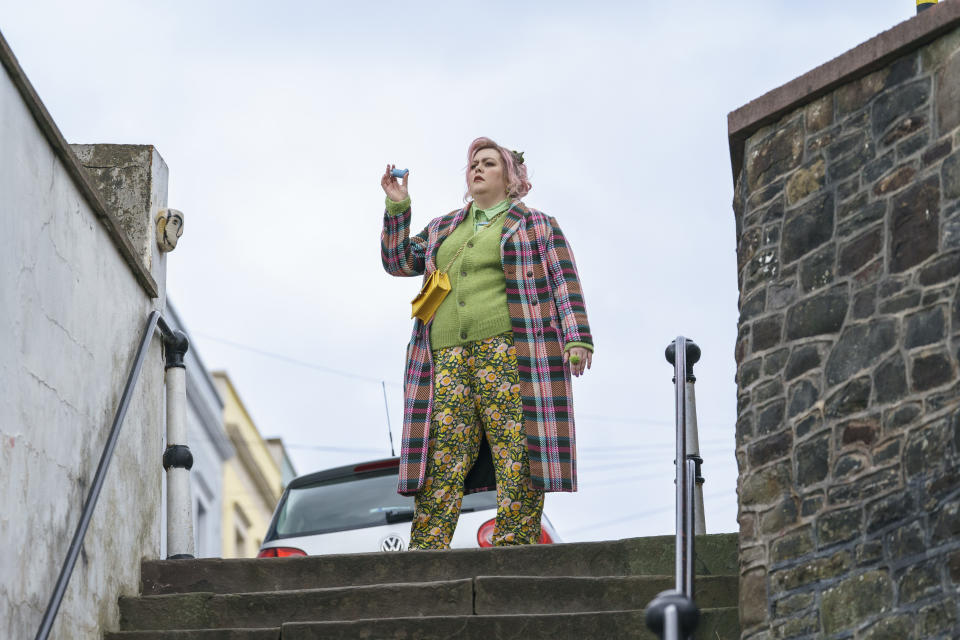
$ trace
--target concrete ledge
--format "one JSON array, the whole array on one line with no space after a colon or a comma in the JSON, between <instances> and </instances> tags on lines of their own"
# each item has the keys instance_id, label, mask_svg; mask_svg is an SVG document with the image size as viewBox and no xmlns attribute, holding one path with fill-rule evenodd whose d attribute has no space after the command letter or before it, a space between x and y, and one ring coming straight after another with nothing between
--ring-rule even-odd
<instances>
[{"instance_id":1,"label":"concrete ledge","mask_svg":"<svg viewBox=\"0 0 960 640\"><path fill-rule=\"evenodd\" d=\"M156 631L128 631L108 633L104 634L104 640L281 640L281 627L274 628L252 629L231 629Z\"/></svg>"},{"instance_id":2,"label":"concrete ledge","mask_svg":"<svg viewBox=\"0 0 960 640\"><path fill-rule=\"evenodd\" d=\"M461 640L567 640L635 638L639 640L655 640L656 636L645 627L644 611L633 610L583 614L517 615L405 618L318 623L294 623L282 625L282 640L354 640L358 638L388 638L392 640L447 640L454 638ZM737 608L703 610L698 631L694 635L695 640L740 640Z\"/></svg>"},{"instance_id":3,"label":"concrete ledge","mask_svg":"<svg viewBox=\"0 0 960 640\"><path fill-rule=\"evenodd\" d=\"M479 577L475 579L474 612L479 615L510 614L539 614L616 611L642 609L660 592L674 588L674 576L565 577L518 577ZM696 579L696 601L700 608L737 607L738 576L709 576Z\"/></svg>"},{"instance_id":4,"label":"concrete ledge","mask_svg":"<svg viewBox=\"0 0 960 640\"><path fill-rule=\"evenodd\" d=\"M151 274L141 263L133 246L117 219L109 210L89 180L86 171L81 165L20 66L8 43L0 32L0 63L5 69L44 136L72 179L77 189L106 229L114 244L140 285L151 298L159 298L159 287Z\"/></svg>"},{"instance_id":5,"label":"concrete ledge","mask_svg":"<svg viewBox=\"0 0 960 640\"><path fill-rule=\"evenodd\" d=\"M674 536L659 536L603 542L557 544L473 550L420 551L392 554L374 553L267 559L213 559L142 562L141 591L144 595L196 592L228 593L470 578L477 576L585 576L674 575ZM696 576L738 575L737 534L714 534L696 537Z\"/></svg>"},{"instance_id":6,"label":"concrete ledge","mask_svg":"<svg viewBox=\"0 0 960 640\"><path fill-rule=\"evenodd\" d=\"M277 626L293 621L353 620L378 616L389 617L407 615L471 615L473 611L473 580L466 579L412 584L394 584L275 592L231 594L196 593L120 599L121 630L259 628Z\"/></svg>"},{"instance_id":7,"label":"concrete ledge","mask_svg":"<svg viewBox=\"0 0 960 640\"><path fill-rule=\"evenodd\" d=\"M738 178L742 165L745 141L756 131L803 105L813 101L842 85L885 66L898 57L917 49L960 25L960 1L951 0L939 4L901 23L822 65L769 92L728 114L728 136L734 184Z\"/></svg>"}]
</instances>

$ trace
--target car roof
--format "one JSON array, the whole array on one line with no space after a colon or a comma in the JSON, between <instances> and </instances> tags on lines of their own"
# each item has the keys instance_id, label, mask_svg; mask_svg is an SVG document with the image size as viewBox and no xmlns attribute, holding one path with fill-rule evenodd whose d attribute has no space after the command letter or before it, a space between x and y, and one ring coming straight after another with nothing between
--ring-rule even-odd
<instances>
[{"instance_id":1,"label":"car roof","mask_svg":"<svg viewBox=\"0 0 960 640\"><path fill-rule=\"evenodd\" d=\"M321 481L356 475L361 473L399 468L399 456L375 460L360 462L298 476L289 483L288 489L294 489Z\"/></svg>"}]
</instances>

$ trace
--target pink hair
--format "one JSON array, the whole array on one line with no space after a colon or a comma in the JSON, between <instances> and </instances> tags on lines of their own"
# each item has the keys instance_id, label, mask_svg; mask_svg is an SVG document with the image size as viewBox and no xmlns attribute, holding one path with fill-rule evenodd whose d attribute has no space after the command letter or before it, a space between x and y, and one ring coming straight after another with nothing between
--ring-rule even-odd
<instances>
[{"instance_id":1,"label":"pink hair","mask_svg":"<svg viewBox=\"0 0 960 640\"><path fill-rule=\"evenodd\" d=\"M494 149L498 151L505 169L507 195L511 198L522 198L528 194L532 187L528 177L526 165L517 163L511 151L499 145L491 139L486 137L479 137L472 142L468 149L468 160L464 178L469 181L470 168L475 154L482 149ZM465 202L469 195L469 187L464 197Z\"/></svg>"}]
</instances>

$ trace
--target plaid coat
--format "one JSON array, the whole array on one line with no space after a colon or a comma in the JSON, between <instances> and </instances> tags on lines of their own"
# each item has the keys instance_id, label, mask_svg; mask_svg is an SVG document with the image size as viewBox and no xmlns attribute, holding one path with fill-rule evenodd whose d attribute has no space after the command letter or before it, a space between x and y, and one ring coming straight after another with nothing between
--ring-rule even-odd
<instances>
[{"instance_id":1,"label":"plaid coat","mask_svg":"<svg viewBox=\"0 0 960 640\"><path fill-rule=\"evenodd\" d=\"M572 389L569 368L563 365L564 344L575 341L593 344L573 255L555 219L518 202L506 213L500 243L508 306L517 354L524 419L532 482L546 491L575 491L577 487ZM430 324L416 320L407 350L404 387L404 418L398 492L408 495L416 493L424 482L432 405L433 362L429 336ZM437 269L435 261L439 246L469 212L469 206L432 220L422 232L410 238L411 209L397 216L385 215L381 240L381 255L384 269L393 276L428 276Z\"/></svg>"}]
</instances>

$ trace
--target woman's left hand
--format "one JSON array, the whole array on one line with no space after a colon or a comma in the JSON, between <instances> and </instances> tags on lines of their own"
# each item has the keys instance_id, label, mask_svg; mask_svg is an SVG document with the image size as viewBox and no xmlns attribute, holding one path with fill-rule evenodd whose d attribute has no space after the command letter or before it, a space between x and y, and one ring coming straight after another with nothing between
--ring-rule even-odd
<instances>
[{"instance_id":1,"label":"woman's left hand","mask_svg":"<svg viewBox=\"0 0 960 640\"><path fill-rule=\"evenodd\" d=\"M586 348L580 347L572 347L564 352L563 358L564 364L569 364L571 373L575 376L579 376L583 374L585 370L591 368L592 358L592 352Z\"/></svg>"}]
</instances>

